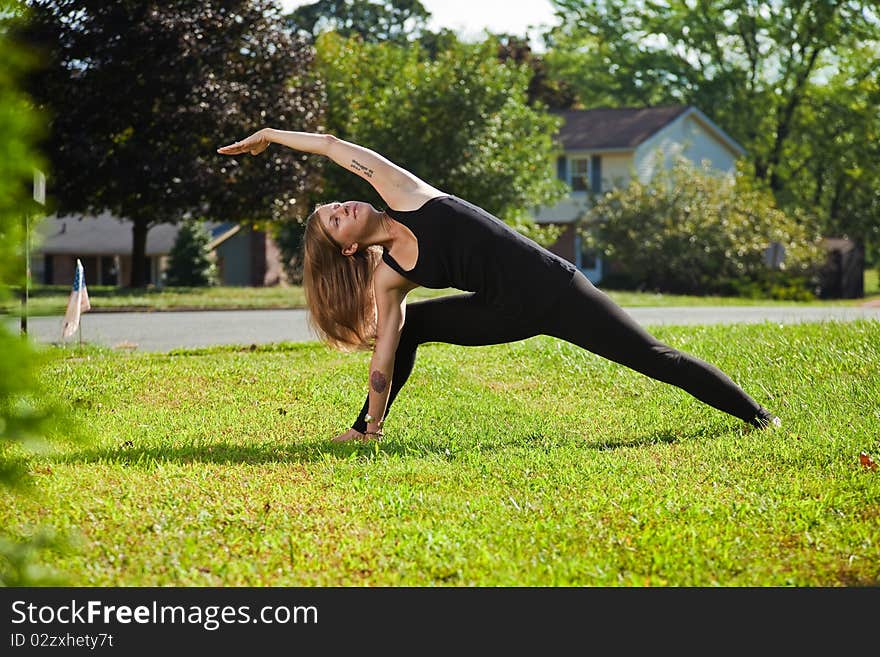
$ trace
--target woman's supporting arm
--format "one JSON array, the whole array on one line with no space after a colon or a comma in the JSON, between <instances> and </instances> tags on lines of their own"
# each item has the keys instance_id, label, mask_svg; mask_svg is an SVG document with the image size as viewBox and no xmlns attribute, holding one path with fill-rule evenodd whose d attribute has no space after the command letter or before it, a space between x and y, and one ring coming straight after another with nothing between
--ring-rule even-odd
<instances>
[{"instance_id":1,"label":"woman's supporting arm","mask_svg":"<svg viewBox=\"0 0 880 657\"><path fill-rule=\"evenodd\" d=\"M386 286L389 282L379 268L374 276L374 289L378 316L376 341L370 365L368 403L368 413L374 420L367 423L367 433L378 431L386 410L391 388L391 381L394 368L395 356L405 318L405 299L406 293L399 288ZM389 270L390 278L395 274Z\"/></svg>"}]
</instances>

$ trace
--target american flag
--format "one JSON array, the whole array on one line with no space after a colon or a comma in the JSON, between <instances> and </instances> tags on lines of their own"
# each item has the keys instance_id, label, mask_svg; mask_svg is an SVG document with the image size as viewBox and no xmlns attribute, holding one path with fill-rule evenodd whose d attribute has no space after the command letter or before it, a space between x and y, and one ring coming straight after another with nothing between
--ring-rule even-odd
<instances>
[{"instance_id":1,"label":"american flag","mask_svg":"<svg viewBox=\"0 0 880 657\"><path fill-rule=\"evenodd\" d=\"M62 337L67 338L74 334L79 326L81 313L90 310L90 302L84 278L84 269L79 258L77 262L73 285L63 322L62 329Z\"/></svg>"}]
</instances>

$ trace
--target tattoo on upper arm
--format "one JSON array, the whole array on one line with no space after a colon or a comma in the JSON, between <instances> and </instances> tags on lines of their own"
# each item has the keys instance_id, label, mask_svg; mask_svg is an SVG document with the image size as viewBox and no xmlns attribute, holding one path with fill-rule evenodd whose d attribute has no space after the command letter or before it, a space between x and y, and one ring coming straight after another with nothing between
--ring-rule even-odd
<instances>
[{"instance_id":1,"label":"tattoo on upper arm","mask_svg":"<svg viewBox=\"0 0 880 657\"><path fill-rule=\"evenodd\" d=\"M351 168L364 174L367 178L373 178L374 170L360 163L356 160L352 160Z\"/></svg>"},{"instance_id":2,"label":"tattoo on upper arm","mask_svg":"<svg viewBox=\"0 0 880 657\"><path fill-rule=\"evenodd\" d=\"M380 393L384 392L387 386L387 379L383 373L375 369L371 374L370 378L370 382L372 387L374 391Z\"/></svg>"}]
</instances>

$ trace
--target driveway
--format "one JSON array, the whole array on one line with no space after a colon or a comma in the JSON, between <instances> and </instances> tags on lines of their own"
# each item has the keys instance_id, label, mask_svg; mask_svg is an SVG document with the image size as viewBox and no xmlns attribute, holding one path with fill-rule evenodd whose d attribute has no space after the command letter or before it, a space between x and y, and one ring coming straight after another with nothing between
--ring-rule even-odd
<instances>
[{"instance_id":1,"label":"driveway","mask_svg":"<svg viewBox=\"0 0 880 657\"><path fill-rule=\"evenodd\" d=\"M313 341L317 338L307 325L307 310L282 310L131 312L92 312L83 314L81 322L82 341L110 347L162 352L177 348L190 348L233 344L244 345L291 341ZM862 319L880 321L880 307L827 306L731 306L727 307L634 307L625 309L636 321L645 326L702 324L759 323L767 322L785 324L802 322L847 321ZM61 343L61 316L28 318L28 335L37 342ZM6 317L10 330L19 331L20 320ZM78 334L66 341L70 343L80 340Z\"/></svg>"}]
</instances>

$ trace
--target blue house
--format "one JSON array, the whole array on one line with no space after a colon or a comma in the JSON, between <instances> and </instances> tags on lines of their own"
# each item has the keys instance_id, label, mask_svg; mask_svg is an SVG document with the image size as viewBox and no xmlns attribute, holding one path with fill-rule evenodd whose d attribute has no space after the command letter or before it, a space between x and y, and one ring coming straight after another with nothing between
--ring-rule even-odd
<instances>
[{"instance_id":1,"label":"blue house","mask_svg":"<svg viewBox=\"0 0 880 657\"><path fill-rule=\"evenodd\" d=\"M550 250L576 264L592 282L597 283L602 280L604 268L603 258L584 247L576 227L590 206L590 196L624 186L635 176L643 182L648 182L660 167L670 168L677 157L685 157L698 166L705 162L720 173L734 173L737 159L745 154L744 149L697 108L691 105L671 105L645 108L601 108L558 112L564 122L556 138L563 148L557 159L557 175L570 186L570 195L554 206L538 208L533 215L536 223L557 225L564 229Z\"/></svg>"}]
</instances>

